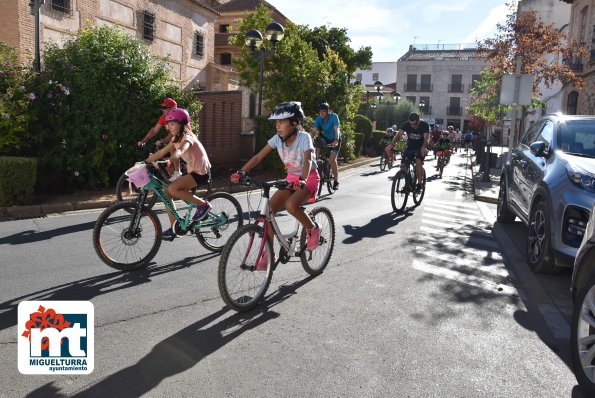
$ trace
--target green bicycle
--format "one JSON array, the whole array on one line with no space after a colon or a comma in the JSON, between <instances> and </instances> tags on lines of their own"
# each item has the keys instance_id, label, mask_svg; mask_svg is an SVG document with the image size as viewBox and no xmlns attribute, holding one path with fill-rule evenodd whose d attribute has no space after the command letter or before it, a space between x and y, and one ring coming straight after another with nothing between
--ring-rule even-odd
<instances>
[{"instance_id":1,"label":"green bicycle","mask_svg":"<svg viewBox=\"0 0 595 398\"><path fill-rule=\"evenodd\" d=\"M167 183L158 170L158 161L151 164L138 164L127 172L139 189L138 195L136 200L118 202L105 209L98 218L93 230L93 244L96 252L102 261L111 267L119 270L128 271L146 267L158 252L162 241L162 228L158 216L146 203L150 192L160 198L176 219L173 228L177 235L194 234L201 245L212 252L221 252L228 239L243 223L243 213L239 202L231 195L225 192L207 193L205 197L213 207L204 220L197 222L192 220L192 212L196 206L190 202L184 202L189 206L184 216L174 209L171 199L165 194Z\"/></svg>"}]
</instances>

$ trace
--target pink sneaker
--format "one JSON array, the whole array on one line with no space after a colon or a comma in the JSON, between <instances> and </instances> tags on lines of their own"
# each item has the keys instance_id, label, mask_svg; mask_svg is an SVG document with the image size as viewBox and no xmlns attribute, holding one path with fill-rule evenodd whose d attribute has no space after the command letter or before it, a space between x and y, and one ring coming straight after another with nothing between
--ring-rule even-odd
<instances>
[{"instance_id":1,"label":"pink sneaker","mask_svg":"<svg viewBox=\"0 0 595 398\"><path fill-rule=\"evenodd\" d=\"M318 247L320 238L320 229L317 224L314 224L314 228L307 230L307 244L306 246L307 250L312 251L316 249Z\"/></svg>"},{"instance_id":2,"label":"pink sneaker","mask_svg":"<svg viewBox=\"0 0 595 398\"><path fill-rule=\"evenodd\" d=\"M266 250L265 250L262 255L255 267L255 270L259 271L263 271L267 269L268 263L268 254Z\"/></svg>"}]
</instances>

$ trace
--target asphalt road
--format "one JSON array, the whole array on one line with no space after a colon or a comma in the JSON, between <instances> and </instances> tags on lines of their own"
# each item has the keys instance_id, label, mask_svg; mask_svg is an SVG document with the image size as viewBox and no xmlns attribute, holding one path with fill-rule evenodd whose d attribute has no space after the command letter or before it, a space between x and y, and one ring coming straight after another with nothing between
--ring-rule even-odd
<instances>
[{"instance_id":1,"label":"asphalt road","mask_svg":"<svg viewBox=\"0 0 595 398\"><path fill-rule=\"evenodd\" d=\"M308 277L298 261L278 266L265 303L252 312L240 315L224 307L215 281L219 256L207 252L191 236L164 243L153 264L143 271L128 273L116 272L98 260L91 242L92 229L100 211L79 212L43 218L0 223L0 393L1 397L39 396L48 397L68 396L269 397L582 397L569 365L569 273L548 277L531 274L523 260L525 231L520 223L493 226L496 206L473 201L465 159L456 154L441 180L432 176L433 161L426 164L429 178L424 203L397 217L391 210L390 187L395 170L381 173L376 164L352 169L342 175L340 191L318 201L333 212L337 231L335 249L329 267L317 278ZM95 309L95 370L89 375L21 375L17 368L17 327L16 307L21 300L91 300ZM258 195L251 196L251 204L258 204ZM246 194L238 194L244 207Z\"/></svg>"}]
</instances>

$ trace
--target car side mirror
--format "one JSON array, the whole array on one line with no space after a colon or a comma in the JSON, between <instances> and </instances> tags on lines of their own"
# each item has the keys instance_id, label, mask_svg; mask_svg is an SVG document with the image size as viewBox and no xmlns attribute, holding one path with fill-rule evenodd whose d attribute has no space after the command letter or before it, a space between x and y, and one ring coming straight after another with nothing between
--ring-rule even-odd
<instances>
[{"instance_id":1,"label":"car side mirror","mask_svg":"<svg viewBox=\"0 0 595 398\"><path fill-rule=\"evenodd\" d=\"M543 141L537 141L533 143L532 143L529 148L532 153L536 156L541 157L547 157L549 154L547 143Z\"/></svg>"}]
</instances>

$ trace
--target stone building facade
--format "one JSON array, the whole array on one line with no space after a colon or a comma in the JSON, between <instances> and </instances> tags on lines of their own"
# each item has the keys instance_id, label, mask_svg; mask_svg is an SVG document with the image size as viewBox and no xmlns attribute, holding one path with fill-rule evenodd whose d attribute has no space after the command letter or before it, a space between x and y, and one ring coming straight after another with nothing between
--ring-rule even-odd
<instances>
[{"instance_id":1,"label":"stone building facade","mask_svg":"<svg viewBox=\"0 0 595 398\"><path fill-rule=\"evenodd\" d=\"M44 43L51 41L62 43L84 26L88 22L95 26L110 25L117 25L132 35L141 38L155 55L167 57L174 77L186 88L212 89L224 85L226 70L221 70L214 61L214 26L218 13L210 3L193 0L150 1L146 0L46 0L40 9L40 41L42 50ZM0 4L0 15L4 16L0 29L0 39L18 49L23 63L30 63L34 60L35 37L34 19L28 2L21 0L2 0Z\"/></svg>"},{"instance_id":2,"label":"stone building facade","mask_svg":"<svg viewBox=\"0 0 595 398\"><path fill-rule=\"evenodd\" d=\"M450 124L462 131L467 131L467 120L466 108L469 104L471 96L470 92L474 82L481 79L481 71L487 67L485 60L479 57L476 48L466 48L462 45L455 45L441 44L439 45L411 45L408 52L398 60L397 73L397 83L396 87L401 96L417 104L423 104L420 108L426 121L444 128Z\"/></svg>"},{"instance_id":3,"label":"stone building facade","mask_svg":"<svg viewBox=\"0 0 595 398\"><path fill-rule=\"evenodd\" d=\"M567 85L564 88L564 111L568 114L595 115L595 0L562 0L571 4L570 27L570 35L576 40L587 50L588 54L586 58L574 57L568 61L573 69L583 78L585 83L584 87L580 90L575 87Z\"/></svg>"}]
</instances>

